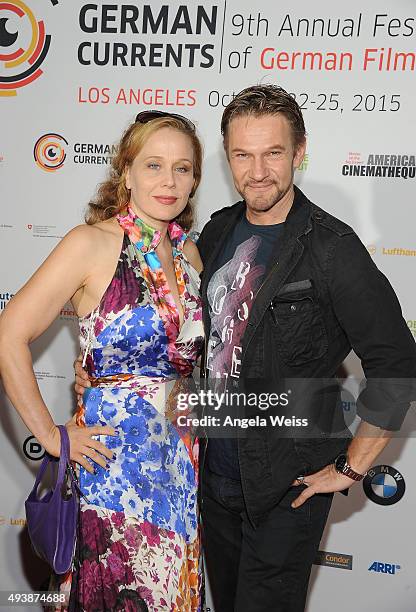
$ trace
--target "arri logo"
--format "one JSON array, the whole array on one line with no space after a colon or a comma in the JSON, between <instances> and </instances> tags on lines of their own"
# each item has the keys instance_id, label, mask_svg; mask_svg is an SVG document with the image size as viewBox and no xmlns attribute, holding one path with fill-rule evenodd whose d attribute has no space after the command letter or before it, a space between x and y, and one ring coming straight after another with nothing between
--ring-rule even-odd
<instances>
[{"instance_id":1,"label":"arri logo","mask_svg":"<svg viewBox=\"0 0 416 612\"><path fill-rule=\"evenodd\" d=\"M68 141L61 135L54 133L47 133L40 137L35 144L34 149L34 159L38 166L42 169L49 172L57 170L62 167L65 161L66 157L65 145L68 145Z\"/></svg>"},{"instance_id":2,"label":"arri logo","mask_svg":"<svg viewBox=\"0 0 416 612\"><path fill-rule=\"evenodd\" d=\"M379 505L392 505L401 500L405 492L406 487L404 479L400 472L393 467L386 465L379 465L370 469L363 481L364 492L370 500Z\"/></svg>"},{"instance_id":3,"label":"arri logo","mask_svg":"<svg viewBox=\"0 0 416 612\"><path fill-rule=\"evenodd\" d=\"M367 571L373 571L377 573L380 573L393 575L397 572L396 571L401 569L401 566L396 564L385 563L374 561L370 566Z\"/></svg>"},{"instance_id":4,"label":"arri logo","mask_svg":"<svg viewBox=\"0 0 416 612\"><path fill-rule=\"evenodd\" d=\"M1 17L0 22L0 60L3 64L0 74L0 96L17 96L17 90L33 82L43 74L41 67L49 51L52 36L46 34L44 22L37 19L29 7L20 0L9 0L0 4ZM55 0L52 5L58 4Z\"/></svg>"}]
</instances>

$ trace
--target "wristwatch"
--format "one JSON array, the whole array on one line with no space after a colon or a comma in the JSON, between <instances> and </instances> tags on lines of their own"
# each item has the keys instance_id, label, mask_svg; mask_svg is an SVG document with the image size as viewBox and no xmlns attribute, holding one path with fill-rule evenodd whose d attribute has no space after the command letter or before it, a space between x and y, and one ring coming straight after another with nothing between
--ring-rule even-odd
<instances>
[{"instance_id":1,"label":"wristwatch","mask_svg":"<svg viewBox=\"0 0 416 612\"><path fill-rule=\"evenodd\" d=\"M348 458L346 454L341 454L335 459L334 464L335 468L338 473L342 474L347 476L355 481L360 481L367 475L358 473L352 469L348 462Z\"/></svg>"}]
</instances>

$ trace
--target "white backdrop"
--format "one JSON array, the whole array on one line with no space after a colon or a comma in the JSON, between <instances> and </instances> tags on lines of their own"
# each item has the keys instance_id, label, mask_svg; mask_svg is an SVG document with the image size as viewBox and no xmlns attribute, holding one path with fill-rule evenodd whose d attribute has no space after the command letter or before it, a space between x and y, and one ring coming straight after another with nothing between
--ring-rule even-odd
<instances>
[{"instance_id":1,"label":"white backdrop","mask_svg":"<svg viewBox=\"0 0 416 612\"><path fill-rule=\"evenodd\" d=\"M0 169L1 200L0 219L1 260L0 311L70 227L81 223L84 207L105 173L114 143L139 110L157 108L185 114L196 122L205 147L204 175L198 196L198 224L200 228L213 210L237 200L222 150L219 127L223 106L243 87L257 83L277 83L295 95L303 109L308 133L308 155L295 181L313 201L353 226L397 291L409 327L416 333L416 309L412 282L416 252L414 233L415 137L414 94L416 22L414 0L352 2L347 5L321 0L310 3L274 2L241 0L164 2L88 3L77 0L10 0L0 3ZM347 499L337 494L321 547L327 563L345 567L314 566L307 611L318 612L326 609L410 612L416 610L416 563L409 535L413 533L412 511L416 504L414 410L407 419L406 434L392 442L367 480L371 500L361 484L355 485ZM0 474L0 590L38 589L47 575L47 568L31 554L25 531L23 502L33 482L41 452L2 393L0 400L2 470ZM49 330L32 346L36 373L42 393L57 422L64 422L72 412L72 363L77 350L77 324L70 304ZM358 361L350 357L345 366L351 377L345 385L354 392L353 375L361 376ZM346 417L354 419L353 393L345 398Z\"/></svg>"}]
</instances>

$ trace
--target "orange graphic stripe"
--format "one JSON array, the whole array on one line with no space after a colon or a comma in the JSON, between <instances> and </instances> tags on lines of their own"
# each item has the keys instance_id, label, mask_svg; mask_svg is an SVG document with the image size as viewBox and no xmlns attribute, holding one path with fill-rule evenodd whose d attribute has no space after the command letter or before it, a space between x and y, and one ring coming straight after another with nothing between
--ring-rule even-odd
<instances>
[{"instance_id":1,"label":"orange graphic stripe","mask_svg":"<svg viewBox=\"0 0 416 612\"><path fill-rule=\"evenodd\" d=\"M39 23L39 37L37 45L35 50L32 56L29 58L28 63L31 65L36 61L40 54L44 44L45 40L45 29L43 21L42 21L40 22Z\"/></svg>"},{"instance_id":2,"label":"orange graphic stripe","mask_svg":"<svg viewBox=\"0 0 416 612\"><path fill-rule=\"evenodd\" d=\"M21 8L26 14L31 24L32 30L32 36L30 44L28 48L24 54L18 59L13 61L7 62L5 65L6 68L11 68L19 65L25 61L31 56L36 46L38 40L39 34L39 25L36 20L32 12L27 5L20 0L13 0L13 4L14 4Z\"/></svg>"},{"instance_id":3,"label":"orange graphic stripe","mask_svg":"<svg viewBox=\"0 0 416 612\"><path fill-rule=\"evenodd\" d=\"M21 47L20 49L8 55L6 54L0 54L0 60L5 61L10 61L15 59L21 56L24 52L24 51Z\"/></svg>"},{"instance_id":4,"label":"orange graphic stripe","mask_svg":"<svg viewBox=\"0 0 416 612\"><path fill-rule=\"evenodd\" d=\"M43 140L40 144L42 145L41 155L43 155L45 159L49 161L54 162L55 169L63 160L65 156L65 152L62 147L60 143L47 139L43 144ZM59 152L59 158L49 157L47 149L51 146L55 147Z\"/></svg>"},{"instance_id":5,"label":"orange graphic stripe","mask_svg":"<svg viewBox=\"0 0 416 612\"><path fill-rule=\"evenodd\" d=\"M23 17L25 13L23 10L12 4L4 2L0 2L0 10L8 10L15 13L20 17ZM24 49L20 48L20 49L10 54L0 54L0 61L11 61L16 59L24 53Z\"/></svg>"},{"instance_id":6,"label":"orange graphic stripe","mask_svg":"<svg viewBox=\"0 0 416 612\"><path fill-rule=\"evenodd\" d=\"M14 13L21 17L25 14L24 11L13 4L5 2L1 2L0 5L0 9L9 10Z\"/></svg>"},{"instance_id":7,"label":"orange graphic stripe","mask_svg":"<svg viewBox=\"0 0 416 612\"><path fill-rule=\"evenodd\" d=\"M0 83L0 89L13 89L22 87L32 82L44 73L43 72L40 68L37 70L31 75L19 82L9 83Z\"/></svg>"}]
</instances>

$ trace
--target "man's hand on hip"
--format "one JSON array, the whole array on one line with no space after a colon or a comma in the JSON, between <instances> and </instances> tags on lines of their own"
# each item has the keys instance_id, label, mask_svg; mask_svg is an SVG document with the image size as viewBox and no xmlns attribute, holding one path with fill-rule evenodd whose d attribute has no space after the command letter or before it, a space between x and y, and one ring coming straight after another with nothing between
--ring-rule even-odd
<instances>
[{"instance_id":1,"label":"man's hand on hip","mask_svg":"<svg viewBox=\"0 0 416 612\"><path fill-rule=\"evenodd\" d=\"M341 491L350 487L355 481L349 477L337 472L334 465L330 464L325 467L316 473L307 475L304 479L295 480L292 484L292 486L298 486L304 483L307 487L292 503L292 508L298 508L308 499L317 493L327 493Z\"/></svg>"},{"instance_id":2,"label":"man's hand on hip","mask_svg":"<svg viewBox=\"0 0 416 612\"><path fill-rule=\"evenodd\" d=\"M82 361L80 356L74 363L75 377L75 391L77 395L78 401L79 402L86 388L91 386L86 370L82 366Z\"/></svg>"}]
</instances>

